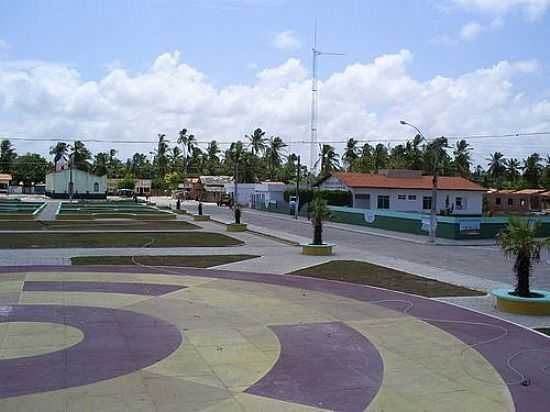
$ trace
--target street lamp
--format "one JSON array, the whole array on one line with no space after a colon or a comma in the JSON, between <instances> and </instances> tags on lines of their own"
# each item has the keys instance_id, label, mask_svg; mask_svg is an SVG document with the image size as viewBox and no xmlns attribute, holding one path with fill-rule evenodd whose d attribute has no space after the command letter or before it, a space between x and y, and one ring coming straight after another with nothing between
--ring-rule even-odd
<instances>
[{"instance_id":1,"label":"street lamp","mask_svg":"<svg viewBox=\"0 0 550 412\"><path fill-rule=\"evenodd\" d=\"M436 235L436 229L437 201L437 196L438 174L439 152L437 145L432 145L433 155L432 178L432 196L431 203L430 226L430 232L429 243L435 243ZM416 130L423 139L427 141L426 137L424 135L419 128L412 124L406 121L401 120L399 124L411 127Z\"/></svg>"}]
</instances>

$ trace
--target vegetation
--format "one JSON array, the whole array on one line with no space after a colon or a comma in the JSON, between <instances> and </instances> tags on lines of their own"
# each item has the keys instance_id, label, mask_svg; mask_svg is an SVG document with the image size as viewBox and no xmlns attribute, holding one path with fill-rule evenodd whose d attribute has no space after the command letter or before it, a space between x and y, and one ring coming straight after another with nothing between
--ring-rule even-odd
<instances>
[{"instance_id":1,"label":"vegetation","mask_svg":"<svg viewBox=\"0 0 550 412\"><path fill-rule=\"evenodd\" d=\"M166 233L158 232L156 233L16 233L0 237L0 249L37 248L82 248L135 247L150 247L154 248L165 247L219 247L241 245L241 241L223 234L204 232L196 232L185 235L178 233Z\"/></svg>"},{"instance_id":2,"label":"vegetation","mask_svg":"<svg viewBox=\"0 0 550 412\"><path fill-rule=\"evenodd\" d=\"M291 273L296 275L342 281L372 286L430 297L471 296L481 296L486 294L481 292L396 270L389 268L368 263L356 261L336 260L319 265L299 270Z\"/></svg>"},{"instance_id":3,"label":"vegetation","mask_svg":"<svg viewBox=\"0 0 550 412\"><path fill-rule=\"evenodd\" d=\"M352 206L352 196L351 192L347 191L331 190L322 190L300 189L298 193L299 193L300 204L300 208L313 200L314 194L319 196L322 199L326 200L328 205L337 206ZM284 197L288 203L290 196L295 196L297 190L285 190Z\"/></svg>"},{"instance_id":4,"label":"vegetation","mask_svg":"<svg viewBox=\"0 0 550 412\"><path fill-rule=\"evenodd\" d=\"M156 148L151 154L136 153L124 162L117 158L117 151L113 149L93 155L83 142L78 140L71 143L59 142L50 148L51 162L38 154L18 155L9 140L1 140L0 145L0 172L13 173L15 181L32 182L44 181L45 174L54 169L55 163L63 158L77 168L113 178L153 179L153 189L175 189L184 177L204 175L233 175L238 164L238 183L250 183L265 180L290 182L295 181L297 173L297 154L288 152L288 145L278 136L268 137L266 131L256 128L242 140L236 140L224 151L215 139L202 148L197 137L184 127L174 137L158 133ZM407 169L420 170L427 174L432 173L434 152L439 156L439 173L443 176L461 176L475 180L486 187L509 188L542 187L550 189L550 156L545 158L535 152L523 160L506 157L502 152L495 152L488 157L485 164L474 167L472 163L472 148L466 140L458 140L451 146L444 136L429 143L418 135L402 144L390 145L365 143L361 146L358 140L352 137L348 138L340 155L335 147L329 144L321 144L317 165L321 172L321 177L338 170L373 173L383 169ZM307 167L301 166L300 173L304 182L310 177Z\"/></svg>"},{"instance_id":5,"label":"vegetation","mask_svg":"<svg viewBox=\"0 0 550 412\"><path fill-rule=\"evenodd\" d=\"M29 230L56 231L84 231L88 230L109 231L119 231L168 230L179 230L183 231L197 229L200 227L185 221L110 221L39 221L35 220L25 221L16 221L17 217L14 219L10 219L6 221L0 221L0 230L21 231Z\"/></svg>"},{"instance_id":6,"label":"vegetation","mask_svg":"<svg viewBox=\"0 0 550 412\"><path fill-rule=\"evenodd\" d=\"M540 260L541 249L550 247L550 243L548 239L542 240L536 238L536 233L540 226L540 222L530 222L526 219L511 218L508 225L499 235L497 239L506 257L515 259L514 266L514 271L516 275L516 286L514 294L521 297L535 297L539 295L530 292L530 277L532 270L533 263L538 263Z\"/></svg>"},{"instance_id":7,"label":"vegetation","mask_svg":"<svg viewBox=\"0 0 550 412\"><path fill-rule=\"evenodd\" d=\"M135 265L135 263L148 266L186 267L205 268L233 263L245 260L256 258L260 256L248 255L211 255L175 256L136 256L132 258L131 256L102 256L100 260L95 256L84 256L71 258L72 265Z\"/></svg>"},{"instance_id":8,"label":"vegetation","mask_svg":"<svg viewBox=\"0 0 550 412\"><path fill-rule=\"evenodd\" d=\"M314 229L313 234L313 245L323 245L322 236L322 222L330 218L330 211L325 200L324 200L319 196L315 196L312 202L311 207L311 221Z\"/></svg>"}]
</instances>

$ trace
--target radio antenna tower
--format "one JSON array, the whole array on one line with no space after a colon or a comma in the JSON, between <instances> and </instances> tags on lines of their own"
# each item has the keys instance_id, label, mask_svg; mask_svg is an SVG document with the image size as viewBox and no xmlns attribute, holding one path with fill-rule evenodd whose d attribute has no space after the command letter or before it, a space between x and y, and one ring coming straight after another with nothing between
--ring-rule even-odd
<instances>
[{"instance_id":1,"label":"radio antenna tower","mask_svg":"<svg viewBox=\"0 0 550 412\"><path fill-rule=\"evenodd\" d=\"M334 56L343 56L344 53L325 52L317 49L317 20L315 20L314 31L314 39L312 51L312 93L311 116L310 160L310 173L317 174L317 161L318 153L317 155L318 132L318 85L317 62L318 57L323 55Z\"/></svg>"}]
</instances>

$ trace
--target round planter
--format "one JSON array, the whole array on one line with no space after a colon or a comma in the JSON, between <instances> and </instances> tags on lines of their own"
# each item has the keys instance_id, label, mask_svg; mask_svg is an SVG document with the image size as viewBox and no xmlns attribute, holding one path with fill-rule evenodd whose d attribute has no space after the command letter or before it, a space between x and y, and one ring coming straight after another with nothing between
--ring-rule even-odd
<instances>
[{"instance_id":1,"label":"round planter","mask_svg":"<svg viewBox=\"0 0 550 412\"><path fill-rule=\"evenodd\" d=\"M309 244L301 244L302 250L302 254L306 255L315 256L329 256L333 254L333 247L336 245L327 243L320 245L316 245L307 243Z\"/></svg>"},{"instance_id":2,"label":"round planter","mask_svg":"<svg viewBox=\"0 0 550 412\"><path fill-rule=\"evenodd\" d=\"M196 221L208 221L210 220L210 216L208 215L193 215L193 220Z\"/></svg>"},{"instance_id":3,"label":"round planter","mask_svg":"<svg viewBox=\"0 0 550 412\"><path fill-rule=\"evenodd\" d=\"M235 223L231 223L226 225L226 231L229 232L245 232L247 229L247 224L239 223L240 224Z\"/></svg>"},{"instance_id":4,"label":"round planter","mask_svg":"<svg viewBox=\"0 0 550 412\"><path fill-rule=\"evenodd\" d=\"M550 291L539 289L531 289L532 292L543 295L542 297L532 298L525 298L508 294L513 291L513 289L503 288L492 290L492 294L496 297L496 306L498 310L509 313L529 315L550 315Z\"/></svg>"}]
</instances>

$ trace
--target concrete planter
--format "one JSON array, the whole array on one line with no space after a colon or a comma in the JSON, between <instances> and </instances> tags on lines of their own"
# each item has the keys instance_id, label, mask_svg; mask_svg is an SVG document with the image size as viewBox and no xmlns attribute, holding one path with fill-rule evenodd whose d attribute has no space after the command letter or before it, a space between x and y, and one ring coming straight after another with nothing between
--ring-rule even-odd
<instances>
[{"instance_id":1,"label":"concrete planter","mask_svg":"<svg viewBox=\"0 0 550 412\"><path fill-rule=\"evenodd\" d=\"M316 245L307 243L309 244L301 244L302 250L302 254L306 255L317 256L329 256L333 254L333 247L336 245L327 243L320 245Z\"/></svg>"},{"instance_id":2,"label":"concrete planter","mask_svg":"<svg viewBox=\"0 0 550 412\"><path fill-rule=\"evenodd\" d=\"M187 210L183 209L177 210L178 209L173 209L172 211L177 214L181 215L185 215L189 214Z\"/></svg>"},{"instance_id":3,"label":"concrete planter","mask_svg":"<svg viewBox=\"0 0 550 412\"><path fill-rule=\"evenodd\" d=\"M229 232L245 232L247 229L247 224L239 223L240 224L235 223L231 223L226 225L226 231Z\"/></svg>"},{"instance_id":4,"label":"concrete planter","mask_svg":"<svg viewBox=\"0 0 550 412\"><path fill-rule=\"evenodd\" d=\"M513 291L513 289L503 288L492 290L492 294L496 297L496 306L498 310L509 313L529 315L550 315L550 291L539 289L531 289L532 292L542 295L542 297L529 298L525 298L508 294Z\"/></svg>"},{"instance_id":5,"label":"concrete planter","mask_svg":"<svg viewBox=\"0 0 550 412\"><path fill-rule=\"evenodd\" d=\"M195 214L194 216L193 214L193 221L208 221L210 220L210 216L208 215L199 215Z\"/></svg>"}]
</instances>

